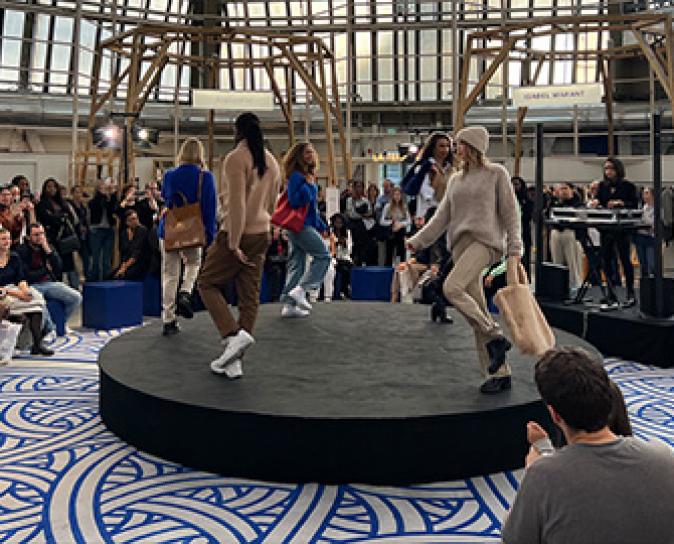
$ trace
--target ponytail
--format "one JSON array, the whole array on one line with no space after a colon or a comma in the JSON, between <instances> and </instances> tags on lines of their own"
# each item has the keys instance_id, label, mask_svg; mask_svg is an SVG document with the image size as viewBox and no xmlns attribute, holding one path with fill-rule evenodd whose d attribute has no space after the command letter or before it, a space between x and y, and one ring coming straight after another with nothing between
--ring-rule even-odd
<instances>
[{"instance_id":1,"label":"ponytail","mask_svg":"<svg viewBox=\"0 0 674 544\"><path fill-rule=\"evenodd\" d=\"M246 140L247 144L252 156L254 165L257 170L260 177L262 177L268 168L265 159L264 138L259 123L259 119L255 114L248 112L238 116L235 122L235 126L237 133L236 141Z\"/></svg>"}]
</instances>

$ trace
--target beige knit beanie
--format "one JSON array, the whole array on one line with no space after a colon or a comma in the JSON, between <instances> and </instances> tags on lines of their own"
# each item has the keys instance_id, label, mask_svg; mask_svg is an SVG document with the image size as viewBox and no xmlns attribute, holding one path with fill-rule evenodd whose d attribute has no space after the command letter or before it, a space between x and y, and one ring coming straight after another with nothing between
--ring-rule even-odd
<instances>
[{"instance_id":1,"label":"beige knit beanie","mask_svg":"<svg viewBox=\"0 0 674 544\"><path fill-rule=\"evenodd\" d=\"M489 133L486 128L479 126L473 126L461 129L457 134L455 139L460 142L461 141L468 144L485 155L489 146Z\"/></svg>"}]
</instances>

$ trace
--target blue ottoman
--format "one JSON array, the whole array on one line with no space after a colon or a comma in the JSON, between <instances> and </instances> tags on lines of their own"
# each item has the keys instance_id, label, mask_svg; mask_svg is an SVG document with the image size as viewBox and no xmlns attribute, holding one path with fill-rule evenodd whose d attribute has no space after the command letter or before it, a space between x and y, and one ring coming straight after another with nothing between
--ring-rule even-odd
<instances>
[{"instance_id":1,"label":"blue ottoman","mask_svg":"<svg viewBox=\"0 0 674 544\"><path fill-rule=\"evenodd\" d=\"M92 282L84 284L83 295L83 327L106 330L141 324L143 320L143 286L142 282L118 281L110 281L106 282Z\"/></svg>"},{"instance_id":2,"label":"blue ottoman","mask_svg":"<svg viewBox=\"0 0 674 544\"><path fill-rule=\"evenodd\" d=\"M161 277L148 274L143 281L143 315L157 317L161 316L162 304Z\"/></svg>"},{"instance_id":3,"label":"blue ottoman","mask_svg":"<svg viewBox=\"0 0 674 544\"><path fill-rule=\"evenodd\" d=\"M65 336L65 307L63 303L57 300L52 299L47 302L47 308L49 312L50 316L56 327L56 332L58 336Z\"/></svg>"},{"instance_id":4,"label":"blue ottoman","mask_svg":"<svg viewBox=\"0 0 674 544\"><path fill-rule=\"evenodd\" d=\"M356 267L354 266L351 271L351 280L352 300L385 301L390 301L391 297L391 286L394 270L392 267Z\"/></svg>"}]
</instances>

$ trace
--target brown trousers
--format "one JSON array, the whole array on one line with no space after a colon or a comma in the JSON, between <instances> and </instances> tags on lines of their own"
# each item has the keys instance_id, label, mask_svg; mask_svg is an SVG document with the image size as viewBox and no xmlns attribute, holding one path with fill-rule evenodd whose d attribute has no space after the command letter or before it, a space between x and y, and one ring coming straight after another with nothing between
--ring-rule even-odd
<instances>
[{"instance_id":1,"label":"brown trousers","mask_svg":"<svg viewBox=\"0 0 674 544\"><path fill-rule=\"evenodd\" d=\"M252 334L258 310L259 302L261 278L266 253L270 243L269 233L242 236L239 247L249 260L248 264L242 264L228 246L228 234L221 231L208 249L205 261L197 281L200 294L203 302L223 338L241 328ZM239 321L235 320L221 291L230 280L234 280L238 299Z\"/></svg>"}]
</instances>

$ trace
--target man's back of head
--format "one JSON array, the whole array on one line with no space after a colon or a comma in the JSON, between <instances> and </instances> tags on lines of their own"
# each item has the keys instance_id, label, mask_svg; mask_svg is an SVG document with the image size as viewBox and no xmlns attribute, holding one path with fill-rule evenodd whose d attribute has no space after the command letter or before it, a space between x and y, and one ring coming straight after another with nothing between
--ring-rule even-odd
<instances>
[{"instance_id":1,"label":"man's back of head","mask_svg":"<svg viewBox=\"0 0 674 544\"><path fill-rule=\"evenodd\" d=\"M674 458L670 449L661 444L650 444L635 438L617 436L607 427L615 399L610 380L600 361L579 348L558 348L545 354L536 366L535 379L542 398L550 410L553 420L564 432L569 445L549 456L539 458L529 466L502 533L505 544L536 542L543 544L582 543L595 544L670 543L674 541L674 509L671 505L671 497L674 492Z\"/></svg>"}]
</instances>

